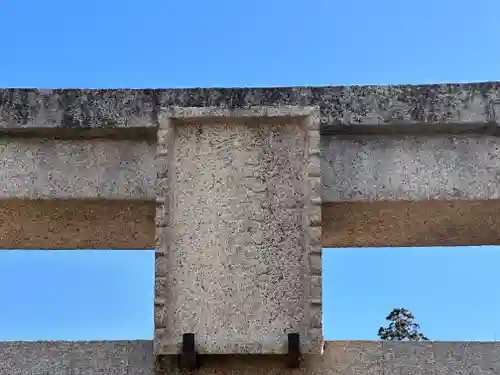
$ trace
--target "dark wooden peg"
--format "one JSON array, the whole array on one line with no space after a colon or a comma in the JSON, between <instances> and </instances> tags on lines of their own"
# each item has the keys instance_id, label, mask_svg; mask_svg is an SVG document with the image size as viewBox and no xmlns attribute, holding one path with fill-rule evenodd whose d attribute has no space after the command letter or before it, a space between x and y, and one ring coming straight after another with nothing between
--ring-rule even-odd
<instances>
[{"instance_id":1,"label":"dark wooden peg","mask_svg":"<svg viewBox=\"0 0 500 375\"><path fill-rule=\"evenodd\" d=\"M299 368L300 364L301 357L300 352L300 335L297 333L289 333L288 336L288 367L291 368Z\"/></svg>"},{"instance_id":2,"label":"dark wooden peg","mask_svg":"<svg viewBox=\"0 0 500 375\"><path fill-rule=\"evenodd\" d=\"M195 337L194 333L184 333L182 340L182 348L180 356L179 361L180 368L190 371L194 370L198 368L198 357L195 346Z\"/></svg>"}]
</instances>

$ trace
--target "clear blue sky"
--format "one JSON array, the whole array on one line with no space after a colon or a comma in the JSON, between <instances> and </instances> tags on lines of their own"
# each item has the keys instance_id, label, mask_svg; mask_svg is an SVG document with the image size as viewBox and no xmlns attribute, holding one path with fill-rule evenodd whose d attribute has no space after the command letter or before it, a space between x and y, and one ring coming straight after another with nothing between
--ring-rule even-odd
<instances>
[{"instance_id":1,"label":"clear blue sky","mask_svg":"<svg viewBox=\"0 0 500 375\"><path fill-rule=\"evenodd\" d=\"M0 87L83 87L98 88L121 87L206 87L418 83L500 80L500 59L498 17L500 6L498 1L432 0L360 0L340 1L256 0L249 2L222 1L108 0L63 1L3 0L0 7L0 30L3 35L0 64ZM500 261L500 250L491 248L471 249L359 249L325 250L324 265L325 326L327 339L373 339L386 314L394 307L403 306L414 312L426 334L434 339L494 339L500 335L500 302L496 295L500 274L495 272ZM5 252L0 254L0 291L3 307L0 311L0 340L19 339L123 339L152 338L153 252L103 252Z\"/></svg>"}]
</instances>

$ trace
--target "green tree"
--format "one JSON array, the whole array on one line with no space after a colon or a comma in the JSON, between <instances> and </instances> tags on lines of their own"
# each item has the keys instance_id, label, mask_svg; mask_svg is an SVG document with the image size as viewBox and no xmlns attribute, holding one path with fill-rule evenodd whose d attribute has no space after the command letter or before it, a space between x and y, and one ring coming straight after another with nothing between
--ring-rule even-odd
<instances>
[{"instance_id":1,"label":"green tree","mask_svg":"<svg viewBox=\"0 0 500 375\"><path fill-rule=\"evenodd\" d=\"M429 340L419 331L421 326L413 321L415 317L407 309L401 308L394 308L386 318L389 323L387 327L379 327L378 334L381 340L394 340L401 341L405 340L412 341L420 341Z\"/></svg>"}]
</instances>

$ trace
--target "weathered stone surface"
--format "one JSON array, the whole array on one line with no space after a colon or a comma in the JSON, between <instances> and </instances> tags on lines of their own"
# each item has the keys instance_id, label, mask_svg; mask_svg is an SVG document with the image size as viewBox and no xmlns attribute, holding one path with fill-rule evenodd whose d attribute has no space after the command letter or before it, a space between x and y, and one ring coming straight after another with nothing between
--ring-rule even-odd
<instances>
[{"instance_id":1,"label":"weathered stone surface","mask_svg":"<svg viewBox=\"0 0 500 375\"><path fill-rule=\"evenodd\" d=\"M411 374L428 375L444 374L442 371L442 365L446 366L446 360L439 363L436 362L435 353L436 344L431 342L416 342L409 345L405 342L404 344L392 342L382 342L382 357L384 373L399 375ZM456 374L456 369L450 373Z\"/></svg>"},{"instance_id":2,"label":"weathered stone surface","mask_svg":"<svg viewBox=\"0 0 500 375\"><path fill-rule=\"evenodd\" d=\"M156 126L158 113L161 108L176 107L205 107L242 108L258 106L274 107L287 106L319 107L324 130L332 132L379 132L388 130L383 125L400 125L399 131L432 131L459 132L471 130L482 132L495 132L499 114L500 84L496 82L461 84L369 86L306 87L256 88L217 88L122 90L69 90L4 89L0 91L0 128L31 127L89 128L122 127L145 127Z\"/></svg>"},{"instance_id":3,"label":"weathered stone surface","mask_svg":"<svg viewBox=\"0 0 500 375\"><path fill-rule=\"evenodd\" d=\"M301 226L300 202L303 198L299 188L291 179L302 180L301 161L303 155L282 154L280 150L304 150L304 145L297 144L297 125L264 126L259 129L251 129L246 125L178 125L175 155L175 178L172 192L175 208L172 212L175 231L172 245L177 251L169 256L172 263L167 276L172 289L168 299L167 314L170 343L178 343L184 332L195 332L201 353L224 353L239 352L244 345L264 345L263 351L276 351L280 341L283 346L287 331L297 331L304 318L303 308L306 304L303 287L306 282L301 243L304 230ZM262 171L256 165L257 178L246 178L237 172L245 167L246 153L258 154ZM279 138L272 142L272 131ZM281 192L289 202L279 198Z\"/></svg>"},{"instance_id":4,"label":"weathered stone surface","mask_svg":"<svg viewBox=\"0 0 500 375\"><path fill-rule=\"evenodd\" d=\"M500 199L500 170L497 163L500 158L500 140L496 137L484 136L436 136L402 137L394 138L385 136L369 137L324 137L322 141L322 153L321 170L323 189L323 201L331 202L352 201L376 201L399 200L417 201L433 199L438 200L455 200Z\"/></svg>"},{"instance_id":5,"label":"weathered stone surface","mask_svg":"<svg viewBox=\"0 0 500 375\"><path fill-rule=\"evenodd\" d=\"M460 123L485 124L495 120L496 107L500 94L500 84L492 82L472 84L410 85L374 86L303 87L240 89L185 89L181 91L171 90L162 91L160 102L162 106L225 107L234 108L250 106L279 106L283 105L316 106L320 107L322 124L335 125L343 125L424 124L437 124L444 123L456 125Z\"/></svg>"},{"instance_id":6,"label":"weathered stone surface","mask_svg":"<svg viewBox=\"0 0 500 375\"><path fill-rule=\"evenodd\" d=\"M104 128L119 127L147 127L156 126L155 108L158 95L154 90L88 90L66 89L43 90L31 89L1 89L0 94L0 127L4 128L29 127L60 127L64 129L72 129L100 127Z\"/></svg>"},{"instance_id":7,"label":"weathered stone surface","mask_svg":"<svg viewBox=\"0 0 500 375\"><path fill-rule=\"evenodd\" d=\"M500 245L500 200L457 200L451 201L425 200L416 202L406 201L349 202L329 203L323 204L323 247L391 247L412 246L410 247Z\"/></svg>"},{"instance_id":8,"label":"weathered stone surface","mask_svg":"<svg viewBox=\"0 0 500 375\"><path fill-rule=\"evenodd\" d=\"M133 341L53 342L49 341L41 342L0 342L0 366L5 374L28 375L148 375L155 375L155 360L152 349L152 341Z\"/></svg>"},{"instance_id":9,"label":"weathered stone surface","mask_svg":"<svg viewBox=\"0 0 500 375\"><path fill-rule=\"evenodd\" d=\"M407 342L391 343L376 341L353 341L337 342L331 341L326 343L324 356L306 356L300 370L292 370L293 373L307 375L335 375L339 374L354 375L460 375L478 374L492 375L500 373L500 344L493 342L437 342L423 343ZM152 341L96 341L94 342L8 342L0 343L0 366L6 374L27 375L161 375L181 374L177 369L175 356L163 368L164 372L156 372ZM286 369L282 358L271 356L237 356L225 355L204 358L203 367L196 372L201 375L283 375L290 374L291 369Z\"/></svg>"},{"instance_id":10,"label":"weathered stone surface","mask_svg":"<svg viewBox=\"0 0 500 375\"><path fill-rule=\"evenodd\" d=\"M286 334L297 331L302 334L303 351L317 353L321 351L321 279L320 270L311 275L308 255L311 250L317 256L315 242L321 222L321 209L317 220L311 223L307 218L319 183L308 176L307 167L310 163L308 129L302 118L309 110L298 109L290 113L260 108L238 113L219 109L182 109L166 112L172 120L185 115L185 121L176 123L170 120L165 123L165 132L176 138L174 142L159 136L160 141L172 145L165 148L159 145L157 149L172 153L164 159L167 177L159 183L158 190L163 193L171 208L163 222L171 222L166 226L157 226L158 237L166 242L159 246L158 257L165 257L168 270L165 277L157 277L157 310L163 310L156 332L157 353L178 353L183 332L195 332L199 353L218 354L245 353L286 353ZM311 337L308 328L320 328L318 337Z\"/></svg>"},{"instance_id":11,"label":"weathered stone surface","mask_svg":"<svg viewBox=\"0 0 500 375\"><path fill-rule=\"evenodd\" d=\"M155 209L154 201L143 200L69 199L0 199L0 249L53 250L84 249L117 249L121 250L130 249L134 250L154 248L155 227L154 223Z\"/></svg>"},{"instance_id":12,"label":"weathered stone surface","mask_svg":"<svg viewBox=\"0 0 500 375\"><path fill-rule=\"evenodd\" d=\"M0 199L11 198L44 199L63 199L67 198L78 199L98 198L113 199L155 199L155 161L156 149L155 145L145 141L67 140L4 138L0 140Z\"/></svg>"},{"instance_id":13,"label":"weathered stone surface","mask_svg":"<svg viewBox=\"0 0 500 375\"><path fill-rule=\"evenodd\" d=\"M321 151L322 200L327 202L389 200L464 199L500 199L500 176L495 164L500 155L500 144L494 136L416 137L391 138L384 137L351 137L347 138L323 137ZM10 138L0 140L0 198L100 198L123 199L156 199L155 178L163 179L165 170L156 175L155 164L160 158L155 159L156 147L154 143L143 141L118 141L100 140L70 141ZM319 187L312 185L313 193L317 195ZM316 184L321 178L311 179L311 184ZM244 173L253 173L252 168L247 168ZM316 145L312 143L311 152L315 150Z\"/></svg>"}]
</instances>

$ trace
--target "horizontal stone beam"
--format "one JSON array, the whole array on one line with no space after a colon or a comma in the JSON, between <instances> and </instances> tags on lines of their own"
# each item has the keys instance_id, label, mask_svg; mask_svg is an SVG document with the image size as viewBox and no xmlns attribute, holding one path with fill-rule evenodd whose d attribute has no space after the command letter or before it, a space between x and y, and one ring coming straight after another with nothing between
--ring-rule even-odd
<instances>
[{"instance_id":1,"label":"horizontal stone beam","mask_svg":"<svg viewBox=\"0 0 500 375\"><path fill-rule=\"evenodd\" d=\"M315 375L333 375L346 372L354 374L377 374L398 375L404 373L413 373L417 367L424 373L431 372L446 375L461 373L500 373L500 366L497 356L500 349L500 343L494 342L392 342L370 341L326 341L324 356L306 356L300 373ZM57 342L0 342L0 365L6 374L39 375L43 374L60 375L92 374L101 375L156 375L152 341L132 341ZM278 356L241 356L223 355L204 358L203 367L197 372L201 375L231 375L235 373L249 375L281 375L290 374L290 369L285 368L285 361ZM166 375L178 373L174 359L164 367Z\"/></svg>"},{"instance_id":2,"label":"horizontal stone beam","mask_svg":"<svg viewBox=\"0 0 500 375\"><path fill-rule=\"evenodd\" d=\"M155 187L156 172L155 167L156 143L147 141L75 140L58 140L42 139L0 138L0 199L11 198L42 199L86 199L91 198L114 199L149 199L154 200L156 196Z\"/></svg>"},{"instance_id":3,"label":"horizontal stone beam","mask_svg":"<svg viewBox=\"0 0 500 375\"><path fill-rule=\"evenodd\" d=\"M385 136L363 137L335 137L323 136L321 148L322 200L328 202L390 200L423 200L434 199L445 200L460 199L467 200L500 198L500 175L495 164L500 155L497 138L489 136L427 136L389 137ZM84 199L91 198L114 199L155 199L156 172L155 167L156 143L152 141L108 140L64 140L21 138L0 138L0 198L52 199L69 198Z\"/></svg>"},{"instance_id":4,"label":"horizontal stone beam","mask_svg":"<svg viewBox=\"0 0 500 375\"><path fill-rule=\"evenodd\" d=\"M323 204L322 217L323 234L322 247L456 246L481 245L500 245L500 200L468 201L437 201L347 202ZM155 249L155 223L156 203L152 201L116 200L33 200L12 199L0 201L0 249Z\"/></svg>"},{"instance_id":5,"label":"horizontal stone beam","mask_svg":"<svg viewBox=\"0 0 500 375\"><path fill-rule=\"evenodd\" d=\"M137 374L150 375L155 375L155 359L152 349L152 342L145 340L136 340L132 341L93 341L87 342L83 341L75 342L53 341L29 342L0 342L0 366L6 374L33 375L78 375L82 374L105 375L133 375Z\"/></svg>"},{"instance_id":6,"label":"horizontal stone beam","mask_svg":"<svg viewBox=\"0 0 500 375\"><path fill-rule=\"evenodd\" d=\"M463 200L447 201L429 200L425 201L393 201L327 203L322 206L323 230L322 246L327 248L346 247L356 247L457 246L500 245L500 200L485 200L467 201Z\"/></svg>"},{"instance_id":7,"label":"horizontal stone beam","mask_svg":"<svg viewBox=\"0 0 500 375\"><path fill-rule=\"evenodd\" d=\"M384 136L322 137L322 158L321 163L322 185L322 202L407 200L408 201L431 200L469 200L500 199L500 170L497 163L500 158L500 145L497 137L484 136L408 136L392 137Z\"/></svg>"},{"instance_id":8,"label":"horizontal stone beam","mask_svg":"<svg viewBox=\"0 0 500 375\"><path fill-rule=\"evenodd\" d=\"M41 200L3 199L0 203L0 249L45 249L49 250L82 249L154 249L155 229L154 222L156 205L154 201L128 200L89 200L67 199Z\"/></svg>"},{"instance_id":9,"label":"horizontal stone beam","mask_svg":"<svg viewBox=\"0 0 500 375\"><path fill-rule=\"evenodd\" d=\"M68 89L48 90L26 89L0 89L0 129L30 128L35 129L57 128L74 130L97 128L149 128L158 126L158 113L162 108L177 107L207 107L240 108L260 106L274 107L291 106L320 107L322 132L331 134L416 133L429 132L448 133L477 132L497 135L497 124L500 112L500 84L496 82L465 84L311 87L247 88L146 89L142 90L119 89L115 90L82 90Z\"/></svg>"},{"instance_id":10,"label":"horizontal stone beam","mask_svg":"<svg viewBox=\"0 0 500 375\"><path fill-rule=\"evenodd\" d=\"M495 164L500 152L495 138L487 135L463 136L368 136L339 135L322 137L322 196L326 213L323 218L323 247L372 246L497 245L496 199L500 199L498 185L500 178ZM71 140L31 138L0 138L0 200L4 219L0 227L0 248L107 248L154 248L154 219L155 214L157 146L155 140ZM293 115L301 117L303 106L293 107L283 105L279 107L233 108L225 107L189 107L203 119L219 116L233 118L245 113L258 118L284 113L295 107ZM155 107L156 120L183 118L187 107ZM60 234L67 231L61 221L65 216L78 233ZM412 232L416 221L422 221L420 234ZM472 212L474 218L470 224L462 218ZM63 128L70 133L72 128L78 131L83 127ZM98 205L91 199L101 199ZM315 195L320 190L314 185ZM118 129L134 129L125 126ZM122 234L127 227L128 235ZM258 112L265 108L267 113Z\"/></svg>"}]
</instances>

